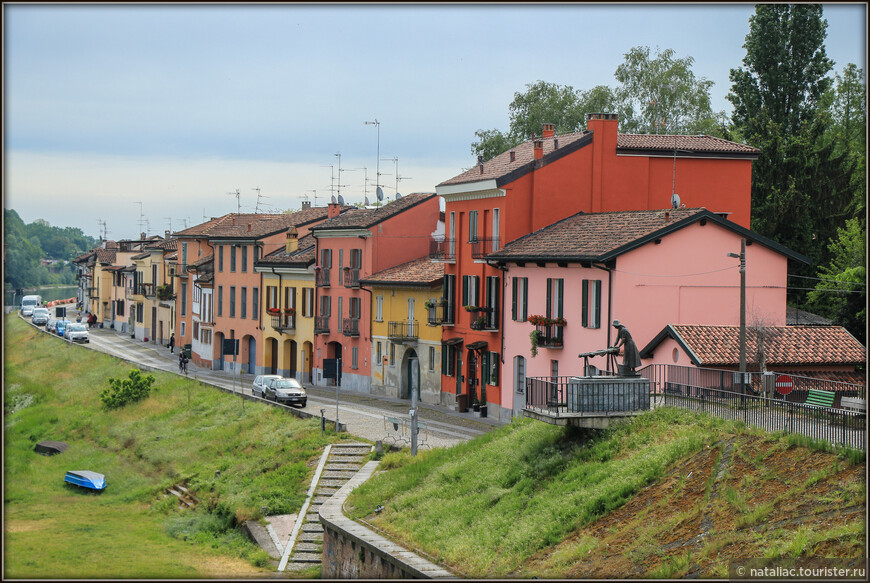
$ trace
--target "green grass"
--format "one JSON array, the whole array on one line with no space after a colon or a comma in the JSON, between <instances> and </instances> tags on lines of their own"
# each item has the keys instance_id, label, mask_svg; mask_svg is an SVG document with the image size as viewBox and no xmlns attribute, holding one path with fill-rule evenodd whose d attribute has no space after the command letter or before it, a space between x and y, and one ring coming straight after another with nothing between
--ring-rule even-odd
<instances>
[{"instance_id":1,"label":"green grass","mask_svg":"<svg viewBox=\"0 0 870 583\"><path fill-rule=\"evenodd\" d=\"M539 550L555 545L575 530L621 506L640 489L656 480L672 464L716 442L723 433L742 431L737 424L709 417L702 418L674 409L660 409L598 435L522 419L470 442L445 450L427 452L413 459L403 453L386 455L381 468L393 468L361 485L352 495L348 508L353 518L372 515L376 506L384 504L384 511L369 519L380 529L472 577L502 577L508 575Z\"/></svg>"},{"instance_id":2,"label":"green grass","mask_svg":"<svg viewBox=\"0 0 870 583\"><path fill-rule=\"evenodd\" d=\"M302 504L318 454L324 445L342 438L332 433L321 439L317 420L301 420L261 403L245 402L193 380L158 371L150 398L111 412L103 409L99 396L109 377L125 377L134 366L109 356L39 333L13 316L7 316L5 330L4 395L5 452L4 495L5 523L4 576L14 578L148 578L249 576L268 573L266 555L237 528L244 520L261 518L263 506L271 514L296 513ZM105 473L108 487L97 495L63 484L64 472L75 469ZM166 488L182 481L202 500L196 510L183 512L160 497ZM45 458L32 450L37 442L51 439L69 443L65 453Z\"/></svg>"}]
</instances>

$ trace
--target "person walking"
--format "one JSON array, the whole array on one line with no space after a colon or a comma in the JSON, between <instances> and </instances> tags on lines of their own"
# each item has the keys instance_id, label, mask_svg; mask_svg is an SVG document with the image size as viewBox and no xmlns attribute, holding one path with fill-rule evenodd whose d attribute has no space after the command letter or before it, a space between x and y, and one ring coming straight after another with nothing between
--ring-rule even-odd
<instances>
[{"instance_id":1,"label":"person walking","mask_svg":"<svg viewBox=\"0 0 870 583\"><path fill-rule=\"evenodd\" d=\"M175 339L174 334L172 334L170 338L169 343L170 353L174 355Z\"/></svg>"}]
</instances>

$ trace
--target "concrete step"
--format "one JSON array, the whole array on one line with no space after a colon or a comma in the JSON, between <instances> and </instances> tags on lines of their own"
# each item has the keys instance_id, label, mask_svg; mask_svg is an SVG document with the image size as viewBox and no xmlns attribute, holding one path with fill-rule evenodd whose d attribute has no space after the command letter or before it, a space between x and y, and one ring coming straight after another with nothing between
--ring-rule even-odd
<instances>
[{"instance_id":1,"label":"concrete step","mask_svg":"<svg viewBox=\"0 0 870 583\"><path fill-rule=\"evenodd\" d=\"M315 512L314 513L310 513L306 514L306 518L305 519L307 523L315 523L313 522L319 523L319 514Z\"/></svg>"},{"instance_id":2,"label":"concrete step","mask_svg":"<svg viewBox=\"0 0 870 583\"><path fill-rule=\"evenodd\" d=\"M323 496L330 497L336 493L340 487L325 486L322 482L318 484L318 487L314 494Z\"/></svg>"},{"instance_id":3,"label":"concrete step","mask_svg":"<svg viewBox=\"0 0 870 583\"><path fill-rule=\"evenodd\" d=\"M348 441L346 442L342 441L331 445L333 450L337 449L356 448L364 448L368 451L371 451L372 445L367 443L361 442L352 442Z\"/></svg>"},{"instance_id":4,"label":"concrete step","mask_svg":"<svg viewBox=\"0 0 870 583\"><path fill-rule=\"evenodd\" d=\"M355 471L346 471L324 470L321 475L321 481L324 479L341 479L348 480L354 477L357 472Z\"/></svg>"},{"instance_id":5,"label":"concrete step","mask_svg":"<svg viewBox=\"0 0 870 583\"><path fill-rule=\"evenodd\" d=\"M344 485L347 481L347 479L322 478L318 481L318 489L315 493L320 493L320 487L333 488L335 492Z\"/></svg>"},{"instance_id":6,"label":"concrete step","mask_svg":"<svg viewBox=\"0 0 870 583\"><path fill-rule=\"evenodd\" d=\"M364 455L330 455L327 462L344 463L349 463L360 464L364 463L366 456Z\"/></svg>"},{"instance_id":7,"label":"concrete step","mask_svg":"<svg viewBox=\"0 0 870 583\"><path fill-rule=\"evenodd\" d=\"M362 464L342 463L328 463L324 466L324 471L342 471L357 472L360 468Z\"/></svg>"},{"instance_id":8,"label":"concrete step","mask_svg":"<svg viewBox=\"0 0 870 583\"><path fill-rule=\"evenodd\" d=\"M294 553L308 552L315 553L322 553L322 544L319 544L311 542L298 542L294 548Z\"/></svg>"},{"instance_id":9,"label":"concrete step","mask_svg":"<svg viewBox=\"0 0 870 583\"><path fill-rule=\"evenodd\" d=\"M292 554L288 561L299 563L322 563L322 554L316 553L301 552Z\"/></svg>"},{"instance_id":10,"label":"concrete step","mask_svg":"<svg viewBox=\"0 0 870 583\"><path fill-rule=\"evenodd\" d=\"M315 523L304 523L301 528L302 532L309 533L309 532L314 533L323 533L323 526L318 522Z\"/></svg>"},{"instance_id":11,"label":"concrete step","mask_svg":"<svg viewBox=\"0 0 870 583\"><path fill-rule=\"evenodd\" d=\"M320 543L322 544L323 536L323 532L306 532L302 531L297 537L297 541L301 542Z\"/></svg>"},{"instance_id":12,"label":"concrete step","mask_svg":"<svg viewBox=\"0 0 870 583\"><path fill-rule=\"evenodd\" d=\"M329 500L330 496L320 495L322 496L316 496L312 499L311 504L314 504L319 505L324 503Z\"/></svg>"}]
</instances>

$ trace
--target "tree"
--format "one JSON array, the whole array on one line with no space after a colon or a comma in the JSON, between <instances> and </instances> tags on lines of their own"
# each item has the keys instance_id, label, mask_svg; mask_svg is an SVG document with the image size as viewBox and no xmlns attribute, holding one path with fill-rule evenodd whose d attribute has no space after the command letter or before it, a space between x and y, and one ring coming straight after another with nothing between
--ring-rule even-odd
<instances>
[{"instance_id":1,"label":"tree","mask_svg":"<svg viewBox=\"0 0 870 583\"><path fill-rule=\"evenodd\" d=\"M656 50L656 58L650 58L650 47L633 47L625 56L625 62L616 69L615 78L621 84L616 91L621 130L627 133L679 133L702 134L717 133L727 120L724 112L714 113L711 108L710 89L714 83L706 78L696 78L691 69L694 59L690 56L680 59L675 58L674 49Z\"/></svg>"}]
</instances>

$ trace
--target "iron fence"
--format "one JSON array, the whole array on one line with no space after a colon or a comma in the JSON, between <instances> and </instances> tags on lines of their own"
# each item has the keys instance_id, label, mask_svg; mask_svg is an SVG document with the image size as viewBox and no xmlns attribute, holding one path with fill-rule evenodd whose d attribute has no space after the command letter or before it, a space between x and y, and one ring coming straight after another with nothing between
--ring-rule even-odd
<instances>
[{"instance_id":1,"label":"iron fence","mask_svg":"<svg viewBox=\"0 0 870 583\"><path fill-rule=\"evenodd\" d=\"M598 377L530 377L526 378L525 408L542 410L556 416L565 413L599 413L649 410L651 401L650 384L646 382L639 383L631 379L617 377L613 375L602 375Z\"/></svg>"}]
</instances>

